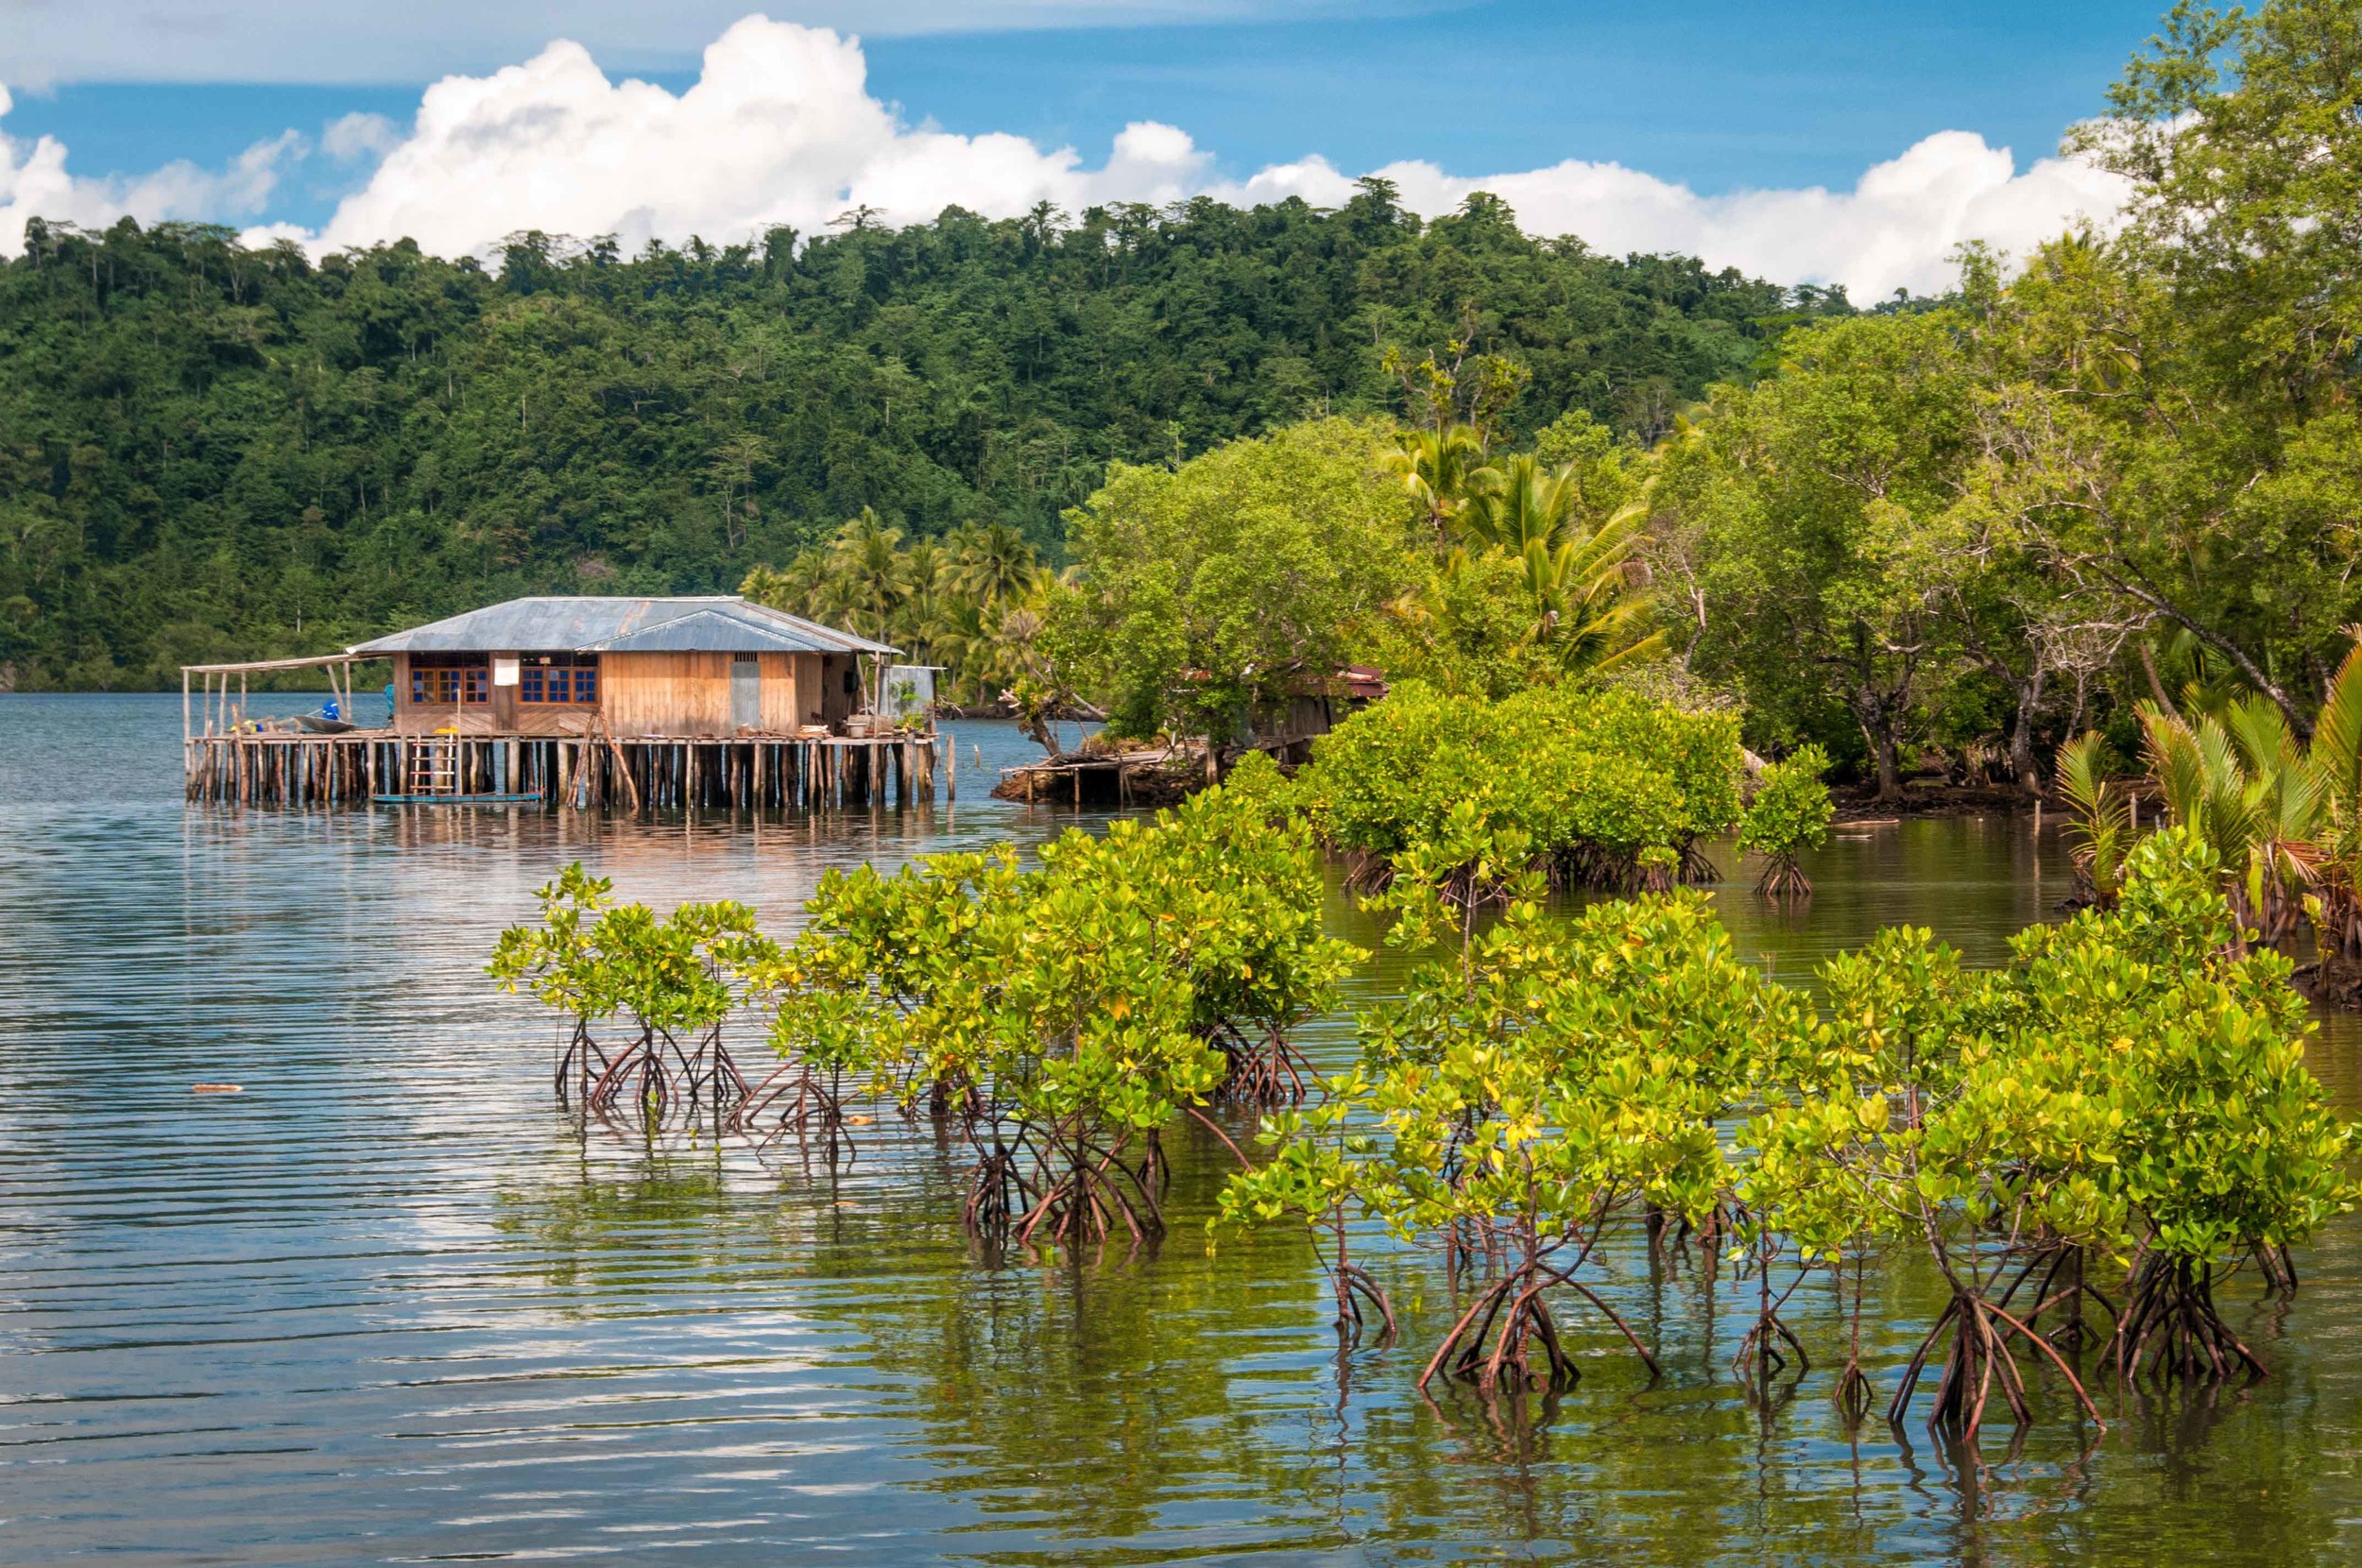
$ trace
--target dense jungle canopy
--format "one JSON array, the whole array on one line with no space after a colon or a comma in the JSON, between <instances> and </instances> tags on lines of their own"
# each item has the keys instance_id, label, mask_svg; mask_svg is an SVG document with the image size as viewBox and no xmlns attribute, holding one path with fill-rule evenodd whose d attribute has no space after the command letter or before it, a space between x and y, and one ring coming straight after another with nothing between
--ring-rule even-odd
<instances>
[{"instance_id":1,"label":"dense jungle canopy","mask_svg":"<svg viewBox=\"0 0 2362 1568\"><path fill-rule=\"evenodd\" d=\"M1472 342L1531 373L1497 421L1506 435L1532 435L1576 409L1645 446L1712 384L1746 382L1796 320L1849 311L1841 293L1783 287L1675 257L1605 258L1572 239L1533 240L1493 197L1424 224L1375 180L1344 208L1127 207L992 222L959 210L896 230L857 211L826 234L618 255L612 244L522 234L489 265L428 257L408 242L311 261L292 246L248 249L221 228L122 222L101 233L34 223L24 253L0 270L0 687L138 688L169 682L182 661L311 652L394 625L529 591L731 591L754 565L784 562L861 513L914 540L1009 527L1057 557L1062 514L1102 486L1110 462L1162 463L1311 416L1410 414L1402 363Z\"/></svg>"}]
</instances>

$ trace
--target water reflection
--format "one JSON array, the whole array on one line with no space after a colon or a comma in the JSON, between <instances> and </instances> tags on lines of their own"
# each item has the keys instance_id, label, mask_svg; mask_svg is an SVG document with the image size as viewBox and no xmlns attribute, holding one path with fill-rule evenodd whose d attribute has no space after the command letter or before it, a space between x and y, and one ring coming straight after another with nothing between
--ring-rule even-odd
<instances>
[{"instance_id":1,"label":"water reflection","mask_svg":"<svg viewBox=\"0 0 2362 1568\"><path fill-rule=\"evenodd\" d=\"M1304 1244L1278 1235L1207 1248L1202 1229L1225 1157L1210 1135L1176 1133L1173 1232L1159 1249L1041 1259L979 1257L952 1219L960 1153L925 1124L881 1116L853 1165L754 1158L712 1142L581 1136L546 1101L552 1025L481 979L484 950L558 862L580 856L633 898L742 897L781 929L825 866L1013 836L1034 844L1070 819L978 799L970 763L957 806L810 820L634 824L517 812L189 812L179 804L172 700L0 698L0 892L14 913L0 971L0 1479L9 1559L406 1560L447 1556L798 1559L830 1548L890 1559L1131 1560L1223 1554L1442 1562L1562 1556L1606 1562L2356 1560L2362 1429L2362 1250L2349 1222L2310 1252L2294 1310L2238 1297L2239 1329L2275 1369L2257 1389L2105 1405L2112 1430L2095 1448L2048 1378L2035 1376L2042 1424L1967 1455L1872 1419L1850 1431L1828 1404L1823 1366L1787 1403L1751 1401L1727 1366L1752 1307L1696 1258L1672 1268L1634 1247L1606 1260L1613 1304L1658 1343L1667 1374L1652 1383L1619 1346L1585 1333L1579 1388L1518 1423L1448 1389L1430 1406L1412 1386L1454 1304L1431 1259L1367 1238L1365 1253L1406 1314L1403 1343L1340 1354ZM1986 963L2066 887L2056 838L1999 820L1912 824L1843 832L1812 864L1814 900L1787 912L1753 900L1740 866L1720 896L1737 938L1789 980L1888 921L1926 923ZM1908 1265L1872 1272L1871 1357L1890 1370L1925 1330L1936 1283ZM2362 1102L2354 1030L2341 1021L2314 1056L2344 1104ZM1817 1282L1789 1310L1815 1355L1840 1339L1840 1304ZM1368 946L1376 929L1331 888L1331 925ZM1363 1000L1399 978L1387 953L1354 983ZM1024 743L983 726L962 741L1013 759ZM1349 1047L1342 1018L1312 1042L1330 1060ZM192 1097L196 1081L241 1082L240 1096Z\"/></svg>"}]
</instances>

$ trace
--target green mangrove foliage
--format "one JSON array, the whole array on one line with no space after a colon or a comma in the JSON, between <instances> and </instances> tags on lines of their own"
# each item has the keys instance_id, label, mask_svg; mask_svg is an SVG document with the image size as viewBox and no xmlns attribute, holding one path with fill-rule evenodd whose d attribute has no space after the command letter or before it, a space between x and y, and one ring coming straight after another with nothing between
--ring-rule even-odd
<instances>
[{"instance_id":1,"label":"green mangrove foliage","mask_svg":"<svg viewBox=\"0 0 2362 1568\"><path fill-rule=\"evenodd\" d=\"M761 979L779 1007L781 1048L859 1078L909 1111L924 1105L955 1120L972 1153L964 1217L986 1237L1067 1242L1160 1231L1165 1170L1160 1130L1223 1096L1264 1103L1301 1096L1307 1069L1290 1031L1335 1004L1337 984L1360 954L1320 931L1320 868L1309 831L1273 810L1274 772L1266 759L1150 823L1116 822L1102 838L1074 829L1041 850L1038 869L1022 870L1010 850L931 857L885 877L867 867L830 874L807 907L811 925Z\"/></svg>"},{"instance_id":2,"label":"green mangrove foliage","mask_svg":"<svg viewBox=\"0 0 2362 1568\"><path fill-rule=\"evenodd\" d=\"M1104 486L1066 516L1078 581L1052 608L1052 642L1084 690L1104 694L1111 726L1138 737L1168 732L1230 741L1243 723L1266 717L1295 694L1323 692L1351 656L1352 630L1401 588L1413 538L1413 507L1379 468L1386 429L1376 422L1330 418L1292 426L1264 438L1235 440L1172 468L1113 464Z\"/></svg>"},{"instance_id":3,"label":"green mangrove foliage","mask_svg":"<svg viewBox=\"0 0 2362 1568\"><path fill-rule=\"evenodd\" d=\"M590 877L577 861L539 891L542 922L508 929L499 938L488 971L505 991L527 990L570 1021L571 1032L554 1072L559 1100L604 1116L627 1106L653 1119L702 1103L721 1113L745 1100L750 1088L722 1039L722 1024L743 998L743 977L776 955L776 946L755 929L752 912L733 901L684 904L668 919L659 920L643 905L613 903L611 879ZM608 1025L615 1019L624 1024L620 1042Z\"/></svg>"},{"instance_id":4,"label":"green mangrove foliage","mask_svg":"<svg viewBox=\"0 0 2362 1568\"><path fill-rule=\"evenodd\" d=\"M2118 907L2023 932L2006 969L1973 973L1926 932L1901 928L1823 966L1823 1004L1741 963L1700 895L1679 892L1553 915L1532 898L1540 878L1524 873L1500 920L1414 974L1403 997L1369 1020L1361 1066L1329 1082L1333 1103L1268 1119L1269 1162L1231 1179L1215 1224L1308 1226L1322 1239L1346 1327L1353 1297L1381 1299L1343 1255L1346 1216L1376 1217L1402 1240L1436 1248L1466 1291L1426 1369L1493 1393L1567 1387L1577 1376L1564 1304L1585 1306L1653 1367L1653 1353L1597 1289L1596 1262L1617 1227L1644 1230L1652 1248L1686 1224L1757 1284L1756 1319L1737 1351L1740 1369L1760 1384L1811 1363L1780 1307L1808 1278L1824 1277L1853 1306L1833 1395L1855 1417L1874 1397L1859 1348L1864 1277L1873 1259L1907 1248L1923 1253L1949 1287L1946 1301L1899 1377L1888 1414L1901 1420L1932 1365L1940 1367L1929 1423L1973 1438L1997 1388L2017 1423L2033 1419L2029 1370L2046 1367L2097 1422L2078 1359L2098 1333L2104 1365L2124 1381L2261 1375L2263 1364L2223 1319L2216 1289L2252 1259L2270 1289L2293 1288L2287 1251L2356 1197L2344 1167L2353 1138L2302 1060L2308 1025L2277 954L2235 952L2211 852L2193 834L2168 829L2131 852ZM1418 935L1438 931L1430 897Z\"/></svg>"},{"instance_id":5,"label":"green mangrove foliage","mask_svg":"<svg viewBox=\"0 0 2362 1568\"><path fill-rule=\"evenodd\" d=\"M1757 853L1765 859L1756 891L1770 897L1809 895L1812 886L1801 864L1802 853L1824 844L1835 809L1823 776L1830 764L1826 752L1817 745L1806 745L1787 758L1768 764L1763 770L1734 844L1739 854Z\"/></svg>"},{"instance_id":6,"label":"green mangrove foliage","mask_svg":"<svg viewBox=\"0 0 2362 1568\"><path fill-rule=\"evenodd\" d=\"M1689 713L1622 691L1560 687L1529 690L1497 703L1446 695L1411 682L1317 741L1311 762L1293 782L1293 795L1320 837L1351 860L1358 884L1383 885L1415 853L1430 863L1457 811L1481 835L1507 829L1521 835L1529 855L1555 884L1610 887L1669 886L1677 873L1709 874L1696 842L1739 821L1737 720L1722 713ZM1498 895L1504 866L1476 878L1464 861L1437 867L1463 902Z\"/></svg>"},{"instance_id":7,"label":"green mangrove foliage","mask_svg":"<svg viewBox=\"0 0 2362 1568\"><path fill-rule=\"evenodd\" d=\"M1655 1238L1674 1225L1717 1231L1732 1182L1716 1126L1783 1076L1775 1056L1757 1048L1805 1037L1801 1000L1740 959L1698 894L1601 904L1570 920L1543 912L1538 876L1524 872L1499 921L1415 972L1404 995L1367 1020L1362 1068L1330 1086L1351 1103L1271 1120L1263 1133L1275 1158L1228 1185L1216 1223L1237 1226L1312 1215L1338 1229L1348 1206L1379 1219L1402 1241L1437 1240L1454 1278L1478 1282L1419 1380L1423 1389L1441 1373L1490 1392L1532 1386L1565 1389L1579 1377L1552 1296L1589 1309L1655 1372L1654 1354L1595 1287L1600 1241L1614 1223L1636 1218Z\"/></svg>"},{"instance_id":8,"label":"green mangrove foliage","mask_svg":"<svg viewBox=\"0 0 2362 1568\"><path fill-rule=\"evenodd\" d=\"M2131 852L2118 907L2020 933L2010 969L1975 977L1919 934L1897 933L1829 973L1831 1062L1841 1081L1770 1109L1746 1134L1759 1153L1744 1194L1814 1256L1830 1257L1909 1236L1923 1246L1951 1288L1948 1302L1906 1368L1888 1413L1899 1420L1941 1343L1944 1354L1930 1421L1974 1434L1996 1387L2020 1423L2030 1418L2027 1381L2014 1351L2050 1362L2096 1417L2070 1356L2082 1350L2097 1308L2106 1366L2126 1380L2262 1375L2264 1366L2223 1320L2213 1291L2229 1271L2254 1258L2269 1288L2294 1287L2285 1251L2354 1199L2344 1169L2352 1136L2302 1061L2307 1023L2278 954L2235 955L2210 851L2191 834L2170 829ZM2122 1274L2114 1301L2092 1276L2112 1265Z\"/></svg>"}]
</instances>

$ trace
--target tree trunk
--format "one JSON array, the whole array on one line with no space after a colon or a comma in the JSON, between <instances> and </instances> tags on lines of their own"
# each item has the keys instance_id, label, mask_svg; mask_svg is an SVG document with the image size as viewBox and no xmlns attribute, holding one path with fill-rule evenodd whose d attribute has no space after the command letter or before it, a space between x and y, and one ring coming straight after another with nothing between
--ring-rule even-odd
<instances>
[{"instance_id":1,"label":"tree trunk","mask_svg":"<svg viewBox=\"0 0 2362 1568\"><path fill-rule=\"evenodd\" d=\"M2040 701L2042 681L2038 675L2035 680L2021 686L2009 745L2011 771L2021 792L2030 797L2042 793L2043 782L2034 754L2033 738L2034 712Z\"/></svg>"},{"instance_id":2,"label":"tree trunk","mask_svg":"<svg viewBox=\"0 0 2362 1568\"><path fill-rule=\"evenodd\" d=\"M1891 804L1901 801L1903 792L1899 770L1899 747L1891 732L1888 731L1874 739L1878 779L1877 799L1880 804Z\"/></svg>"},{"instance_id":3,"label":"tree trunk","mask_svg":"<svg viewBox=\"0 0 2362 1568\"><path fill-rule=\"evenodd\" d=\"M1857 686L1849 696L1848 705L1874 761L1877 778L1876 800L1881 804L1892 804L1902 797L1896 715L1902 705L1884 692Z\"/></svg>"}]
</instances>

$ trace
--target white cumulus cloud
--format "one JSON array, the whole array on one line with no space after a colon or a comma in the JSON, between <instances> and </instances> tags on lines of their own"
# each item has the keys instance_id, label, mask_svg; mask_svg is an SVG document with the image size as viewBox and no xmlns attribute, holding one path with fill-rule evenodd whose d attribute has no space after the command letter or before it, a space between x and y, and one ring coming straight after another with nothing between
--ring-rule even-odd
<instances>
[{"instance_id":1,"label":"white cumulus cloud","mask_svg":"<svg viewBox=\"0 0 2362 1568\"><path fill-rule=\"evenodd\" d=\"M286 168L309 151L305 139L292 129L252 145L222 169L209 171L186 161L175 161L141 177L89 179L68 173L66 145L46 134L28 143L6 135L4 121L13 103L6 86L0 86L0 256L21 253L26 221L35 217L99 227L128 214L146 224L166 219L219 221L254 215L265 208Z\"/></svg>"},{"instance_id":2,"label":"white cumulus cloud","mask_svg":"<svg viewBox=\"0 0 2362 1568\"><path fill-rule=\"evenodd\" d=\"M349 112L327 124L323 128L320 140L321 150L339 162L351 162L371 156L382 156L401 144L402 134L388 118L383 115L364 112Z\"/></svg>"},{"instance_id":3,"label":"white cumulus cloud","mask_svg":"<svg viewBox=\"0 0 2362 1568\"><path fill-rule=\"evenodd\" d=\"M869 94L859 41L830 30L746 16L705 49L699 78L678 94L639 79L611 79L580 43L554 42L522 63L480 76L449 76L427 89L406 134L377 116L349 115L323 132L322 148L335 158L383 157L316 234L271 224L257 238L295 237L317 251L410 237L433 252L483 254L515 230L615 236L629 249L653 239L741 241L781 222L812 233L849 208L867 205L897 224L927 220L950 204L1002 217L1047 200L1071 212L1099 201L1167 203L1203 193L1243 205L1297 196L1332 206L1351 194L1352 179L1317 155L1227 179L1183 128L1145 121L1125 128L1097 168L1071 147L1046 148L1015 134L957 135L908 120ZM2077 161L2048 157L2020 171L2011 153L1965 131L1939 131L1866 172L1851 189L1776 189L1705 195L1616 163L1569 161L1536 169L1464 177L1419 161L1370 171L1395 182L1406 206L1429 217L1454 210L1478 189L1499 195L1532 233L1578 235L1601 252L1684 252L1780 281L1842 283L1858 298L1943 287L1958 245L1977 238L2020 253L2082 217L2105 224L2124 199L2119 180ZM292 132L214 175L179 164L134 183L69 180L62 147L45 137L24 153L0 139L0 251L19 246L24 213L95 219L109 205L142 215L248 214L260 210L282 161L301 147Z\"/></svg>"},{"instance_id":4,"label":"white cumulus cloud","mask_svg":"<svg viewBox=\"0 0 2362 1568\"><path fill-rule=\"evenodd\" d=\"M2081 219L2103 225L2114 218L2128 192L2121 179L2076 159L2047 158L2019 173L2011 153L1970 132L1941 130L1866 172L1850 191L1819 188L1746 191L1709 196L1613 162L1564 162L1543 169L1479 177L1450 176L1429 162L1401 162L1371 172L1396 184L1403 205L1429 216L1454 210L1477 190L1494 193L1512 206L1527 231L1547 235L1572 234L1608 254L1680 252L1780 281L1837 282L1864 301L1901 287L1926 293L1948 285L1955 272L1949 259L1964 241L1981 240L2021 255ZM1351 194L1352 180L1317 157L1267 169L1210 193L1233 202L1269 202L1293 195L1333 205Z\"/></svg>"},{"instance_id":5,"label":"white cumulus cloud","mask_svg":"<svg viewBox=\"0 0 2362 1568\"><path fill-rule=\"evenodd\" d=\"M906 123L866 91L866 64L858 42L831 31L750 17L734 24L706 50L698 81L677 94L638 79L610 80L580 44L556 42L527 61L483 77L449 77L425 90L411 134L387 153L368 184L341 203L318 237L330 248L406 235L442 254L477 251L517 229L616 236L628 248L653 238L738 240L779 222L812 231L851 206L869 205L896 222L925 220L954 202L995 216L1020 212L1044 199L1070 207L1100 199L1174 199L1205 184L1209 162L1178 128L1144 124L1126 128L1104 169L1086 171L1077 153L999 132L967 137Z\"/></svg>"}]
</instances>

